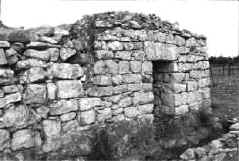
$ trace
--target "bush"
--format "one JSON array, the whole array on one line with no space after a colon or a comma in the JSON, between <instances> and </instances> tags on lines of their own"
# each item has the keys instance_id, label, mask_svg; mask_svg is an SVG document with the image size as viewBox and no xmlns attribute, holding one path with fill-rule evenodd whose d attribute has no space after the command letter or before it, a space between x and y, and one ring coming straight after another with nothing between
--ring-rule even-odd
<instances>
[{"instance_id":1,"label":"bush","mask_svg":"<svg viewBox=\"0 0 239 161\"><path fill-rule=\"evenodd\" d=\"M152 159L152 154L160 150L159 146L155 140L155 130L152 123L148 120L142 120L138 119L133 121L124 121L118 122L112 125L108 125L104 127L97 130L95 136L93 143L94 143L93 149L91 155L89 156L89 160L116 160L129 157L136 156L144 160L148 158L148 159Z\"/></svg>"}]
</instances>

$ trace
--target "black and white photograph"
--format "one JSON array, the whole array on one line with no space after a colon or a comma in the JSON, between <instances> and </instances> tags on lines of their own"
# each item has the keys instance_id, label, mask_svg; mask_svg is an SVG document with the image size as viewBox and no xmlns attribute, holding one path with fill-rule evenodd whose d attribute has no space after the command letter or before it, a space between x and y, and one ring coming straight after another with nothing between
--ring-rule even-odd
<instances>
[{"instance_id":1,"label":"black and white photograph","mask_svg":"<svg viewBox=\"0 0 239 161\"><path fill-rule=\"evenodd\" d=\"M239 0L0 0L0 161L239 161Z\"/></svg>"}]
</instances>

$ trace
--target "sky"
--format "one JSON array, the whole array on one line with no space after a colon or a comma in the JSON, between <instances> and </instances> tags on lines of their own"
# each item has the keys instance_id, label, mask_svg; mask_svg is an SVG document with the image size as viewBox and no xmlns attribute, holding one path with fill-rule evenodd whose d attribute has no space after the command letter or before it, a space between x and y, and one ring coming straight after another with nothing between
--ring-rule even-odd
<instances>
[{"instance_id":1,"label":"sky","mask_svg":"<svg viewBox=\"0 0 239 161\"><path fill-rule=\"evenodd\" d=\"M73 23L84 15L109 11L127 11L145 13L153 13L159 16L163 20L167 20L173 23L178 22L181 29L188 29L194 33L206 35L207 39L209 56L230 56L230 57L239 55L239 1L233 0L2 0L2 9L1 18L4 24L13 27L23 27L28 28L48 25L53 26L64 24Z\"/></svg>"}]
</instances>

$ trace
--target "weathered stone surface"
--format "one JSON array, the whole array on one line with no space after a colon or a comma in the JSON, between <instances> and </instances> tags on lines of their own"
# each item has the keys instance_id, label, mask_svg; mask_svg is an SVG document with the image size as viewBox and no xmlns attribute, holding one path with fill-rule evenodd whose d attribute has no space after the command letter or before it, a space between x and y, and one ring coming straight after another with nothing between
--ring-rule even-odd
<instances>
[{"instance_id":1,"label":"weathered stone surface","mask_svg":"<svg viewBox=\"0 0 239 161\"><path fill-rule=\"evenodd\" d=\"M145 42L144 44L145 46L145 50L146 56L148 60L168 60L168 61L172 60L176 60L177 58L177 53L176 46L172 45L168 45L160 43Z\"/></svg>"},{"instance_id":2,"label":"weathered stone surface","mask_svg":"<svg viewBox=\"0 0 239 161\"><path fill-rule=\"evenodd\" d=\"M20 93L18 92L19 93L15 93L7 95L3 98L0 98L0 108L4 108L8 105L12 103L18 102L21 101L22 97Z\"/></svg>"},{"instance_id":3,"label":"weathered stone surface","mask_svg":"<svg viewBox=\"0 0 239 161\"><path fill-rule=\"evenodd\" d=\"M62 124L62 129L63 133L71 133L71 132L76 130L77 132L77 130L80 126L78 121L75 119L73 120L67 121L67 122ZM78 118L80 122L80 117L78 113Z\"/></svg>"},{"instance_id":4,"label":"weathered stone surface","mask_svg":"<svg viewBox=\"0 0 239 161\"><path fill-rule=\"evenodd\" d=\"M44 132L47 137L52 138L60 136L61 129L61 125L60 121L54 120L44 120L42 123Z\"/></svg>"},{"instance_id":5,"label":"weathered stone surface","mask_svg":"<svg viewBox=\"0 0 239 161\"><path fill-rule=\"evenodd\" d=\"M118 65L119 73L120 74L124 74L129 73L129 62L127 61L120 61Z\"/></svg>"},{"instance_id":6,"label":"weathered stone surface","mask_svg":"<svg viewBox=\"0 0 239 161\"><path fill-rule=\"evenodd\" d=\"M139 61L130 61L130 68L133 73L137 73L141 72L141 69L142 65L141 67L142 63Z\"/></svg>"},{"instance_id":7,"label":"weathered stone surface","mask_svg":"<svg viewBox=\"0 0 239 161\"><path fill-rule=\"evenodd\" d=\"M82 84L80 80L66 80L62 81L57 81L56 86L57 84L58 91L57 89L57 94L58 98L75 98L83 95L84 91L83 90Z\"/></svg>"},{"instance_id":8,"label":"weathered stone surface","mask_svg":"<svg viewBox=\"0 0 239 161\"><path fill-rule=\"evenodd\" d=\"M96 50L95 53L96 53L96 57L99 59L110 59L114 58L114 55L112 51L102 50Z\"/></svg>"},{"instance_id":9,"label":"weathered stone surface","mask_svg":"<svg viewBox=\"0 0 239 161\"><path fill-rule=\"evenodd\" d=\"M144 61L146 62L143 62L142 67L142 72L146 74L152 74L153 68L152 62L148 61Z\"/></svg>"},{"instance_id":10,"label":"weathered stone surface","mask_svg":"<svg viewBox=\"0 0 239 161\"><path fill-rule=\"evenodd\" d=\"M37 114L42 118L45 118L46 119L50 110L48 107L44 106L40 106L40 107L36 109Z\"/></svg>"},{"instance_id":11,"label":"weathered stone surface","mask_svg":"<svg viewBox=\"0 0 239 161\"><path fill-rule=\"evenodd\" d=\"M0 77L6 78L10 78L14 76L14 71L10 69L4 69L0 68Z\"/></svg>"},{"instance_id":12,"label":"weathered stone surface","mask_svg":"<svg viewBox=\"0 0 239 161\"><path fill-rule=\"evenodd\" d=\"M131 60L131 51L118 51L116 52L114 57L122 60Z\"/></svg>"},{"instance_id":13,"label":"weathered stone surface","mask_svg":"<svg viewBox=\"0 0 239 161\"><path fill-rule=\"evenodd\" d=\"M142 105L138 106L138 110L140 114L151 114L153 112L154 106L153 104L144 104L146 105Z\"/></svg>"},{"instance_id":14,"label":"weathered stone surface","mask_svg":"<svg viewBox=\"0 0 239 161\"><path fill-rule=\"evenodd\" d=\"M56 101L51 104L50 105L50 114L53 115L58 115L66 113L73 111L77 111L78 109L78 101L75 99L72 99L68 100L62 100Z\"/></svg>"},{"instance_id":15,"label":"weathered stone surface","mask_svg":"<svg viewBox=\"0 0 239 161\"><path fill-rule=\"evenodd\" d=\"M55 63L51 65L48 71L48 72L50 76L51 77L55 78L68 79L76 79L82 77L84 73L84 71L81 67L80 65L76 64L60 63Z\"/></svg>"},{"instance_id":16,"label":"weathered stone surface","mask_svg":"<svg viewBox=\"0 0 239 161\"><path fill-rule=\"evenodd\" d=\"M3 49L0 49L0 65L6 65L8 63L5 53Z\"/></svg>"},{"instance_id":17,"label":"weathered stone surface","mask_svg":"<svg viewBox=\"0 0 239 161\"><path fill-rule=\"evenodd\" d=\"M128 107L124 109L124 113L126 117L131 118L132 118L136 117L139 113L138 109L136 108L138 107Z\"/></svg>"},{"instance_id":18,"label":"weathered stone surface","mask_svg":"<svg viewBox=\"0 0 239 161\"><path fill-rule=\"evenodd\" d=\"M113 93L116 94L124 93L128 91L128 86L125 84L121 85L119 85L114 87L113 89Z\"/></svg>"},{"instance_id":19,"label":"weathered stone surface","mask_svg":"<svg viewBox=\"0 0 239 161\"><path fill-rule=\"evenodd\" d=\"M97 61L94 66L94 73L97 74L107 74L105 73L113 74L117 74L118 72L118 65L115 61L111 60L104 60L106 61L99 60L101 61Z\"/></svg>"},{"instance_id":20,"label":"weathered stone surface","mask_svg":"<svg viewBox=\"0 0 239 161\"><path fill-rule=\"evenodd\" d=\"M26 88L24 95L24 101L26 104L37 103L42 104L40 103L45 103L47 95L47 93L46 86L43 84L29 84Z\"/></svg>"},{"instance_id":21,"label":"weathered stone surface","mask_svg":"<svg viewBox=\"0 0 239 161\"><path fill-rule=\"evenodd\" d=\"M57 86L53 83L47 83L47 87L46 85L47 89L47 95L48 99L52 100L56 99Z\"/></svg>"},{"instance_id":22,"label":"weathered stone surface","mask_svg":"<svg viewBox=\"0 0 239 161\"><path fill-rule=\"evenodd\" d=\"M69 112L71 113L67 113L60 116L61 121L64 121L62 122L72 120L76 117L76 113L74 112Z\"/></svg>"},{"instance_id":23,"label":"weathered stone surface","mask_svg":"<svg viewBox=\"0 0 239 161\"><path fill-rule=\"evenodd\" d=\"M44 68L38 67L33 67L29 69L30 70L25 71L22 77L21 76L21 81L29 83L34 82L38 82L44 80L47 74L45 70L42 69Z\"/></svg>"},{"instance_id":24,"label":"weathered stone surface","mask_svg":"<svg viewBox=\"0 0 239 161\"><path fill-rule=\"evenodd\" d=\"M10 47L10 43L7 41L0 41L0 48L9 48Z\"/></svg>"},{"instance_id":25,"label":"weathered stone surface","mask_svg":"<svg viewBox=\"0 0 239 161\"><path fill-rule=\"evenodd\" d=\"M55 48L60 46L57 45L44 42L34 41L35 42L31 41L28 45L27 43L27 48L40 50L42 49Z\"/></svg>"},{"instance_id":26,"label":"weathered stone surface","mask_svg":"<svg viewBox=\"0 0 239 161\"><path fill-rule=\"evenodd\" d=\"M101 110L97 110L97 121L102 122L106 120L111 118L112 117L112 113L111 108L105 108Z\"/></svg>"},{"instance_id":27,"label":"weathered stone surface","mask_svg":"<svg viewBox=\"0 0 239 161\"><path fill-rule=\"evenodd\" d=\"M5 86L1 89L5 92L4 93L8 94L11 93L22 92L23 88L21 85L7 85L9 86Z\"/></svg>"},{"instance_id":28,"label":"weathered stone surface","mask_svg":"<svg viewBox=\"0 0 239 161\"><path fill-rule=\"evenodd\" d=\"M103 105L102 104L102 102L100 98L80 98L78 104L79 102L80 111L84 111L92 109L94 107Z\"/></svg>"},{"instance_id":29,"label":"weathered stone surface","mask_svg":"<svg viewBox=\"0 0 239 161\"><path fill-rule=\"evenodd\" d=\"M143 104L152 102L154 100L154 96L152 92L142 93L144 92L136 92L135 94L134 92L133 102L135 105L138 104Z\"/></svg>"},{"instance_id":30,"label":"weathered stone surface","mask_svg":"<svg viewBox=\"0 0 239 161\"><path fill-rule=\"evenodd\" d=\"M93 87L88 89L87 93L89 96L100 97L105 96L109 96L113 94L113 87L111 86L107 87Z\"/></svg>"},{"instance_id":31,"label":"weathered stone surface","mask_svg":"<svg viewBox=\"0 0 239 161\"><path fill-rule=\"evenodd\" d=\"M142 76L139 74L126 74L122 75L122 76L124 84L125 83L140 83L142 80Z\"/></svg>"},{"instance_id":32,"label":"weathered stone surface","mask_svg":"<svg viewBox=\"0 0 239 161\"><path fill-rule=\"evenodd\" d=\"M189 110L189 109L188 105L181 105L183 106L176 107L175 110L175 114L178 115L182 115L188 112Z\"/></svg>"},{"instance_id":33,"label":"weathered stone surface","mask_svg":"<svg viewBox=\"0 0 239 161\"><path fill-rule=\"evenodd\" d=\"M38 59L46 61L57 61L59 56L59 50L56 48L49 48L51 49L41 51L32 49L29 49L24 52L24 55L29 57Z\"/></svg>"},{"instance_id":34,"label":"weathered stone surface","mask_svg":"<svg viewBox=\"0 0 239 161\"><path fill-rule=\"evenodd\" d=\"M116 76L112 76L112 82L114 85L118 85L122 83L123 80L121 79L123 79L121 75L114 75Z\"/></svg>"},{"instance_id":35,"label":"weathered stone surface","mask_svg":"<svg viewBox=\"0 0 239 161\"><path fill-rule=\"evenodd\" d=\"M86 125L94 123L96 119L96 114L94 110L90 110L88 111L84 111L80 112L80 119L78 118L80 122L81 125Z\"/></svg>"},{"instance_id":36,"label":"weathered stone surface","mask_svg":"<svg viewBox=\"0 0 239 161\"><path fill-rule=\"evenodd\" d=\"M60 51L60 58L64 61L65 61L69 58L76 54L76 50L75 49L67 48L61 48Z\"/></svg>"},{"instance_id":37,"label":"weathered stone surface","mask_svg":"<svg viewBox=\"0 0 239 161\"><path fill-rule=\"evenodd\" d=\"M198 89L198 83L195 81L188 81L187 84L187 91L194 91Z\"/></svg>"},{"instance_id":38,"label":"weathered stone surface","mask_svg":"<svg viewBox=\"0 0 239 161\"><path fill-rule=\"evenodd\" d=\"M35 146L40 146L41 142L41 140L40 135L34 132L29 129L22 129L24 130L20 130L14 133L13 136L11 144L11 148L14 150L18 150L22 148L29 148Z\"/></svg>"},{"instance_id":39,"label":"weathered stone surface","mask_svg":"<svg viewBox=\"0 0 239 161\"><path fill-rule=\"evenodd\" d=\"M25 69L33 67L43 67L43 68L47 67L47 63L43 61L36 59L25 59L27 60L22 60L17 62L16 67L20 69Z\"/></svg>"},{"instance_id":40,"label":"weathered stone surface","mask_svg":"<svg viewBox=\"0 0 239 161\"><path fill-rule=\"evenodd\" d=\"M97 85L107 86L112 85L112 80L111 76L99 75L95 76L93 79L93 83Z\"/></svg>"},{"instance_id":41,"label":"weathered stone surface","mask_svg":"<svg viewBox=\"0 0 239 161\"><path fill-rule=\"evenodd\" d=\"M118 104L120 108L121 107L127 107L131 105L132 103L132 98L130 97L126 97L122 99L121 99Z\"/></svg>"},{"instance_id":42,"label":"weathered stone surface","mask_svg":"<svg viewBox=\"0 0 239 161\"><path fill-rule=\"evenodd\" d=\"M0 127L11 127L18 128L27 126L29 122L28 122L30 119L30 112L28 108L23 105L20 105L15 107L13 106L12 106L6 110L4 114L0 120Z\"/></svg>"},{"instance_id":43,"label":"weathered stone surface","mask_svg":"<svg viewBox=\"0 0 239 161\"><path fill-rule=\"evenodd\" d=\"M4 149L9 147L10 145L10 134L7 130L1 129L0 130L0 151L3 151Z\"/></svg>"},{"instance_id":44,"label":"weathered stone surface","mask_svg":"<svg viewBox=\"0 0 239 161\"><path fill-rule=\"evenodd\" d=\"M139 84L128 84L128 91L138 91L142 90L142 85L138 83Z\"/></svg>"}]
</instances>

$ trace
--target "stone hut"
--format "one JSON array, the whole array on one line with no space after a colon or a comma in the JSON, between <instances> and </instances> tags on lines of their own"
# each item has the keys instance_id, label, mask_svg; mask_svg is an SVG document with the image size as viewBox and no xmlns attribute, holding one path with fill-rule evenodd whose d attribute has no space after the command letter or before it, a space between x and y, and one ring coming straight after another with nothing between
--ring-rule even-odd
<instances>
[{"instance_id":1,"label":"stone hut","mask_svg":"<svg viewBox=\"0 0 239 161\"><path fill-rule=\"evenodd\" d=\"M192 111L203 109L210 110L210 89L209 64L206 49L206 40L204 36L194 34L186 30L180 30L170 23L161 20L158 16L124 12L110 12L86 16L72 25L64 25L56 27L43 27L25 30L15 29L8 29L0 34L0 148L0 152L17 151L33 147L43 152L50 152L55 150L61 145L55 142L54 138L62 136L74 130L83 130L93 125L108 123L123 120L128 120L136 118L147 118L152 120L162 114L172 115L178 117Z\"/></svg>"}]
</instances>

